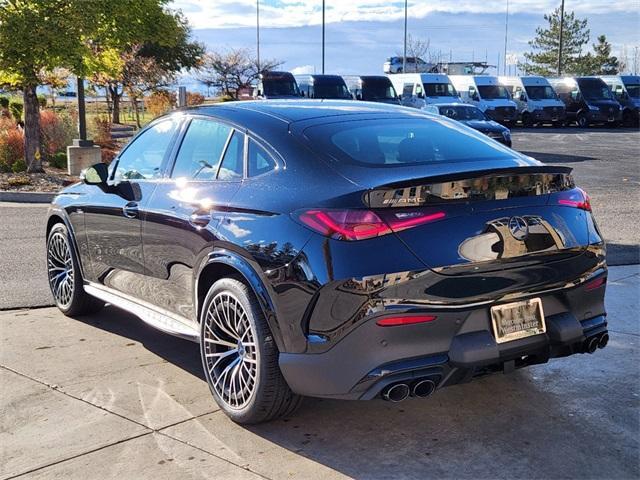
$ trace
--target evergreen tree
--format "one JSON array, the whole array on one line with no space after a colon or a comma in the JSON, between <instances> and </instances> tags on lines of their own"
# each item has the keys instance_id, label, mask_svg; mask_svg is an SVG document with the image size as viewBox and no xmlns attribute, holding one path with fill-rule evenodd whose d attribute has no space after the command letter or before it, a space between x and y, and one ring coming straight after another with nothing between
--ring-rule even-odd
<instances>
[{"instance_id":1,"label":"evergreen tree","mask_svg":"<svg viewBox=\"0 0 640 480\"><path fill-rule=\"evenodd\" d=\"M600 35L597 39L597 43L593 44L594 54L592 62L592 74L603 75L614 75L618 73L620 68L619 61L617 57L611 55L612 47L610 43L607 40L605 35Z\"/></svg>"},{"instance_id":2,"label":"evergreen tree","mask_svg":"<svg viewBox=\"0 0 640 480\"><path fill-rule=\"evenodd\" d=\"M558 8L550 14L545 14L544 19L549 24L547 28L537 27L536 32L536 37L528 43L533 51L524 54L526 61L519 67L528 74L548 76L557 74L558 55L560 31L560 9ZM586 56L581 56L582 48L589 43L590 32L587 26L587 20L576 18L573 12L565 12L563 31L563 44L561 64L562 74L569 73L575 73L583 67Z\"/></svg>"}]
</instances>

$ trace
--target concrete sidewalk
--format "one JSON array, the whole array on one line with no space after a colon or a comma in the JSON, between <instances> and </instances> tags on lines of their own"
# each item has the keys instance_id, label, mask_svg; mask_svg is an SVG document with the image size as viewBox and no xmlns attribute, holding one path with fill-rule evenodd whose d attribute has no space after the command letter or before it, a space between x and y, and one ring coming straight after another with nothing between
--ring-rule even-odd
<instances>
[{"instance_id":1,"label":"concrete sidewalk","mask_svg":"<svg viewBox=\"0 0 640 480\"><path fill-rule=\"evenodd\" d=\"M287 419L249 428L238 427L218 411L203 380L197 345L154 331L135 318L110 306L98 315L73 321L52 308L0 312L0 477L156 479L171 478L317 478L325 480L336 478L638 478L640 474L640 325L640 266L611 267L607 295L611 338L610 346L591 355L579 355L505 375L496 375L440 391L430 399L412 399L397 405L384 402L347 402L307 399L299 412Z\"/></svg>"}]
</instances>

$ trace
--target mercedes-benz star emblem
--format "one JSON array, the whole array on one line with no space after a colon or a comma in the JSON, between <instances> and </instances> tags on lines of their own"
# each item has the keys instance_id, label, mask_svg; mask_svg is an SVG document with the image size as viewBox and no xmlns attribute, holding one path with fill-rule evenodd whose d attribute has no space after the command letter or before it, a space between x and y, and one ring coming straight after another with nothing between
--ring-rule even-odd
<instances>
[{"instance_id":1,"label":"mercedes-benz star emblem","mask_svg":"<svg viewBox=\"0 0 640 480\"><path fill-rule=\"evenodd\" d=\"M526 221L523 217L515 216L510 218L509 223L509 229L511 234L515 239L520 241L524 240L528 237L529 233L529 227Z\"/></svg>"}]
</instances>

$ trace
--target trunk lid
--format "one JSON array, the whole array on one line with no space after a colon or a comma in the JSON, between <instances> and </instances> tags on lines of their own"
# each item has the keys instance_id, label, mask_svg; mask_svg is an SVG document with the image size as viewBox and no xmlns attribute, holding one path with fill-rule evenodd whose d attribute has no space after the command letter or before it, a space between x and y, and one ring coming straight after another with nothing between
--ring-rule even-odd
<instances>
[{"instance_id":1,"label":"trunk lid","mask_svg":"<svg viewBox=\"0 0 640 480\"><path fill-rule=\"evenodd\" d=\"M525 167L492 169L405 180L383 185L370 190L365 200L369 207L388 223L406 222L421 215L431 215L439 219L394 233L426 266L444 275L457 275L517 268L555 261L566 260L581 254L589 244L588 211L584 208L587 201L582 191L575 186L568 167L530 166Z\"/></svg>"}]
</instances>

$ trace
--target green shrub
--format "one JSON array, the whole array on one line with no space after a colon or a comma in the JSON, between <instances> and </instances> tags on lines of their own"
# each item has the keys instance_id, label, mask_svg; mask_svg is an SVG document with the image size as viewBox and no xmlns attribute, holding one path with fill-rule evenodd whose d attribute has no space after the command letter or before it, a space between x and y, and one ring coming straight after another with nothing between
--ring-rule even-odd
<instances>
[{"instance_id":1,"label":"green shrub","mask_svg":"<svg viewBox=\"0 0 640 480\"><path fill-rule=\"evenodd\" d=\"M45 108L47 104L47 97L43 94L38 94L37 97L40 108Z\"/></svg>"},{"instance_id":2,"label":"green shrub","mask_svg":"<svg viewBox=\"0 0 640 480\"><path fill-rule=\"evenodd\" d=\"M4 96L0 96L0 108L4 109L8 109L9 107L9 102L10 104L9 98Z\"/></svg>"},{"instance_id":3,"label":"green shrub","mask_svg":"<svg viewBox=\"0 0 640 480\"><path fill-rule=\"evenodd\" d=\"M23 172L27 170L27 166L25 161L21 159L19 159L14 162L11 168L12 168L13 173L18 173Z\"/></svg>"},{"instance_id":4,"label":"green shrub","mask_svg":"<svg viewBox=\"0 0 640 480\"><path fill-rule=\"evenodd\" d=\"M2 160L0 160L0 173L10 173L11 171L11 166L6 162Z\"/></svg>"},{"instance_id":5,"label":"green shrub","mask_svg":"<svg viewBox=\"0 0 640 480\"><path fill-rule=\"evenodd\" d=\"M9 109L12 116L16 122L20 121L22 118L23 108L23 104L18 102L11 102L9 106Z\"/></svg>"},{"instance_id":6,"label":"green shrub","mask_svg":"<svg viewBox=\"0 0 640 480\"><path fill-rule=\"evenodd\" d=\"M23 186L28 185L31 183L31 179L27 176L23 175L23 176L10 177L8 180L8 184L11 186Z\"/></svg>"},{"instance_id":7,"label":"green shrub","mask_svg":"<svg viewBox=\"0 0 640 480\"><path fill-rule=\"evenodd\" d=\"M50 166L55 167L53 168L66 169L67 167L67 157L66 153L62 152L58 152L51 157L50 162Z\"/></svg>"}]
</instances>

